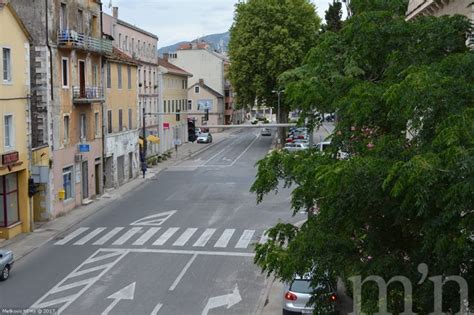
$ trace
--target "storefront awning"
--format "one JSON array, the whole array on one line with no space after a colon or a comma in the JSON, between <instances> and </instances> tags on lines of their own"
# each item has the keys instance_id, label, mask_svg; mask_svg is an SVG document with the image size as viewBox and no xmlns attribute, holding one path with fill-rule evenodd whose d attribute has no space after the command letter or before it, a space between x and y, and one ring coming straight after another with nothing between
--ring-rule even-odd
<instances>
[{"instance_id":1,"label":"storefront awning","mask_svg":"<svg viewBox=\"0 0 474 315\"><path fill-rule=\"evenodd\" d=\"M138 141L139 145L142 146L143 146L143 142L142 138L139 138Z\"/></svg>"},{"instance_id":2,"label":"storefront awning","mask_svg":"<svg viewBox=\"0 0 474 315\"><path fill-rule=\"evenodd\" d=\"M153 143L159 144L160 142L160 138L153 135L149 135L147 138L147 141L149 141Z\"/></svg>"}]
</instances>

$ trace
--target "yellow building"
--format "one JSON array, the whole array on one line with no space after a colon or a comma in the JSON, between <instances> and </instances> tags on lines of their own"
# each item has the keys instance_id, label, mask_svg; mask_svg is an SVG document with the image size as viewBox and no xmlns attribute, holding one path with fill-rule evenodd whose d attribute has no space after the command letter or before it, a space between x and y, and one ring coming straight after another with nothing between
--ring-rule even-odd
<instances>
[{"instance_id":1,"label":"yellow building","mask_svg":"<svg viewBox=\"0 0 474 315\"><path fill-rule=\"evenodd\" d=\"M29 82L30 78L29 71L29 35L14 11L5 1L0 1L0 143L0 238L8 239L20 233L30 231L30 199L28 195L29 161L29 134L28 130L29 122Z\"/></svg>"},{"instance_id":2,"label":"yellow building","mask_svg":"<svg viewBox=\"0 0 474 315\"><path fill-rule=\"evenodd\" d=\"M188 83L188 79L192 74L172 64L165 58L158 58L162 94L163 113L171 113L163 116L160 136L161 140L161 153L174 147L175 140L179 140L180 144L186 142L188 137L187 123L188 117L187 113L189 109L187 97ZM180 111L180 120L177 122L175 113Z\"/></svg>"},{"instance_id":3,"label":"yellow building","mask_svg":"<svg viewBox=\"0 0 474 315\"><path fill-rule=\"evenodd\" d=\"M113 54L107 56L107 61L105 69L106 101L104 116L106 118L105 129L105 146L104 150L105 160L105 188L111 188L117 187L138 175L139 171L139 147L138 143L139 137L138 120L139 116L138 107L138 98L137 81L138 63L116 48L113 48Z\"/></svg>"}]
</instances>

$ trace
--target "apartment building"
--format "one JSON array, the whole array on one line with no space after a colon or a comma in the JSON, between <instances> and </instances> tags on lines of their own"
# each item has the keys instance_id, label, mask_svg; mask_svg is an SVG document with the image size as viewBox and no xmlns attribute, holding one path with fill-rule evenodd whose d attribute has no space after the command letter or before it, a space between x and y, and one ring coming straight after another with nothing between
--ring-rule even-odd
<instances>
[{"instance_id":1,"label":"apartment building","mask_svg":"<svg viewBox=\"0 0 474 315\"><path fill-rule=\"evenodd\" d=\"M197 82L189 87L188 92L189 107L191 112L196 113L203 113L199 115L189 115L190 119L194 120L196 126L217 125L224 125L224 95L223 95L209 86L202 78ZM224 128L212 128L211 132L220 132ZM209 114L209 120L206 120L204 114L207 110Z\"/></svg>"},{"instance_id":2,"label":"apartment building","mask_svg":"<svg viewBox=\"0 0 474 315\"><path fill-rule=\"evenodd\" d=\"M97 0L72 0L44 1L14 0L12 4L32 37L31 54L31 70L32 96L31 100L32 120L33 165L32 170L36 182L42 185L40 195L35 198L35 218L42 220L53 218L80 205L89 203L103 191L103 169L102 108L105 100L102 84L102 61L106 54L112 54L112 41L102 38L101 21L102 3Z\"/></svg>"},{"instance_id":3,"label":"apartment building","mask_svg":"<svg viewBox=\"0 0 474 315\"><path fill-rule=\"evenodd\" d=\"M0 164L0 238L8 239L20 233L30 231L30 199L28 193L29 165L30 124L29 99L30 92L29 59L29 34L13 9L6 1L0 0L0 125Z\"/></svg>"},{"instance_id":4,"label":"apartment building","mask_svg":"<svg viewBox=\"0 0 474 315\"><path fill-rule=\"evenodd\" d=\"M159 84L161 92L159 112L171 113L163 116L163 121L161 135L161 148L162 152L172 149L176 139L181 143L187 142L188 138L188 114L188 78L193 76L186 71L170 63L166 57L158 59L159 67ZM179 120L177 122L177 117L175 113L180 111Z\"/></svg>"},{"instance_id":5,"label":"apartment building","mask_svg":"<svg viewBox=\"0 0 474 315\"><path fill-rule=\"evenodd\" d=\"M472 0L410 0L409 3L406 15L406 19L409 20L416 18L418 16L431 16L454 15L459 14L467 17L472 21L474 21L474 6ZM471 34L467 36L466 44L474 50L474 35Z\"/></svg>"},{"instance_id":6,"label":"apartment building","mask_svg":"<svg viewBox=\"0 0 474 315\"><path fill-rule=\"evenodd\" d=\"M117 48L113 48L113 53L107 56L105 68L105 83L106 103L104 111L105 121L105 144L104 148L105 164L105 188L115 188L136 177L140 171L139 166L139 148L138 141L139 137L138 120L139 113L138 106L138 79L137 79L139 63L125 54Z\"/></svg>"},{"instance_id":7,"label":"apartment building","mask_svg":"<svg viewBox=\"0 0 474 315\"><path fill-rule=\"evenodd\" d=\"M158 66L158 56L157 51L158 37L153 34L119 19L118 8L114 6L112 16L104 13L103 15L103 25L104 33L110 36L113 41L113 45L129 57L139 63L138 72L138 103L140 115L139 117L140 127L143 123L143 109L148 113L158 113L159 105ZM147 156L152 156L160 153L160 147L159 145L161 117L156 115L146 115L145 119L147 146Z\"/></svg>"}]
</instances>

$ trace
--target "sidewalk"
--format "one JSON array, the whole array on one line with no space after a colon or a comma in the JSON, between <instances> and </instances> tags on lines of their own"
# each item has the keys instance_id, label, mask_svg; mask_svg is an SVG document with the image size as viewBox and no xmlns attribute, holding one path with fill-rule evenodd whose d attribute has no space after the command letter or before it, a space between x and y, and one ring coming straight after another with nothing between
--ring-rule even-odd
<instances>
[{"instance_id":1,"label":"sidewalk","mask_svg":"<svg viewBox=\"0 0 474 315\"><path fill-rule=\"evenodd\" d=\"M194 156L212 147L232 135L241 131L241 129L227 129L222 132L213 134L213 144L208 144L186 143L180 146L178 150L178 158L175 153L171 157L155 166L149 168L144 179L140 176L111 191L106 193L94 200L91 204L76 208L70 212L51 221L36 223L34 232L21 234L9 240L0 240L0 248L5 248L13 251L17 261L56 237L60 234L65 231L106 207L124 198L135 190L144 185L151 183L150 180L160 172L174 165L179 162Z\"/></svg>"}]
</instances>

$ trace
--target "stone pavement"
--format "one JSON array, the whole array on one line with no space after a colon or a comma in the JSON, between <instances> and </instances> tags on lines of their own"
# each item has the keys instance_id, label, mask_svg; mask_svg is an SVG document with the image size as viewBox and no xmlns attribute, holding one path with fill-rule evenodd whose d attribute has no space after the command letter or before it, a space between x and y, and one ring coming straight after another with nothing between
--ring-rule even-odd
<instances>
[{"instance_id":1,"label":"stone pavement","mask_svg":"<svg viewBox=\"0 0 474 315\"><path fill-rule=\"evenodd\" d=\"M54 238L61 233L84 220L93 214L99 211L111 203L124 198L139 187L147 183L160 172L181 161L194 156L212 147L232 135L241 131L241 129L229 129L222 132L213 134L213 144L185 143L178 148L178 157L175 153L171 157L155 166L150 166L144 179L140 176L124 184L116 189L107 192L103 195L94 200L91 204L79 207L51 221L36 223L34 232L21 234L9 240L0 240L0 248L8 249L13 251L17 261Z\"/></svg>"}]
</instances>

